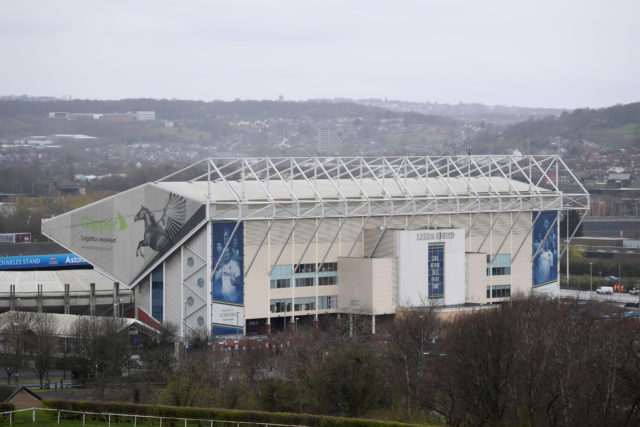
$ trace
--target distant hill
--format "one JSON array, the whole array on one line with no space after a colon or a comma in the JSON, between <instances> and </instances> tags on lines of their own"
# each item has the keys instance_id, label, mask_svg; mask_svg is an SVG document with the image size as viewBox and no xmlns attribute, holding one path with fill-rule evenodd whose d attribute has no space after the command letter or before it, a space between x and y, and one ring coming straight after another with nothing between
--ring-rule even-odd
<instances>
[{"instance_id":1,"label":"distant hill","mask_svg":"<svg viewBox=\"0 0 640 427\"><path fill-rule=\"evenodd\" d=\"M497 105L486 105L478 103L462 103L455 104L424 102L416 102L370 98L354 100L342 99L334 99L333 102L354 102L360 105L373 106L397 112L415 112L428 115L433 115L451 118L472 123L484 122L499 125L509 124L533 118L540 118L549 116L556 117L567 110L562 109L522 107Z\"/></svg>"},{"instance_id":2,"label":"distant hill","mask_svg":"<svg viewBox=\"0 0 640 427\"><path fill-rule=\"evenodd\" d=\"M217 101L209 102L186 100L124 99L122 100L63 100L34 102L22 100L0 100L0 117L19 117L25 115L37 115L42 116L54 111L84 113L106 113L136 111L155 111L158 119L171 120L187 119L194 120L202 120L216 118L231 118L251 120L279 117L296 118L306 116L321 119L349 116L353 117L374 115L380 118L390 118L401 117L401 113L393 112L385 109L348 103L268 101Z\"/></svg>"},{"instance_id":3,"label":"distant hill","mask_svg":"<svg viewBox=\"0 0 640 427\"><path fill-rule=\"evenodd\" d=\"M487 150L491 152L500 152L501 150L513 148L527 149L527 143L532 153L536 151L550 148L554 144L553 140L558 138L572 142L578 142L587 141L595 143L605 149L640 148L640 102L597 109L578 109L571 112L564 112L557 117L547 117L540 119L530 119L507 126L503 129L489 128L485 131L475 134L469 141L474 145L474 149Z\"/></svg>"}]
</instances>

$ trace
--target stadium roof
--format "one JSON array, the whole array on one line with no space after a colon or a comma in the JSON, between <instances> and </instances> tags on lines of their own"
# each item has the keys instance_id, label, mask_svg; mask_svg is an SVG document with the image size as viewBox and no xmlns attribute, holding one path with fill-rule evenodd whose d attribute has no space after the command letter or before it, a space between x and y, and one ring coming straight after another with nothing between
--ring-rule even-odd
<instances>
[{"instance_id":1,"label":"stadium roof","mask_svg":"<svg viewBox=\"0 0 640 427\"><path fill-rule=\"evenodd\" d=\"M42 284L42 289L43 295L60 294L64 294L64 284L68 282L71 295L77 294L88 295L90 288L90 283L95 283L95 290L97 294L102 293L112 294L114 286L113 281L97 271L89 269L71 269L69 270L46 270L12 271L0 271L0 298L6 298L9 294L10 285L16 285L16 296L21 296L25 294L37 295L38 291L38 284Z\"/></svg>"},{"instance_id":2,"label":"stadium roof","mask_svg":"<svg viewBox=\"0 0 640 427\"><path fill-rule=\"evenodd\" d=\"M520 156L395 157L365 158L361 157L313 158L258 158L206 159L155 182L154 186L213 207L210 219L263 219L342 216L397 215L491 212L523 210L558 210L575 209L585 211L589 206L589 195L559 156Z\"/></svg>"}]
</instances>

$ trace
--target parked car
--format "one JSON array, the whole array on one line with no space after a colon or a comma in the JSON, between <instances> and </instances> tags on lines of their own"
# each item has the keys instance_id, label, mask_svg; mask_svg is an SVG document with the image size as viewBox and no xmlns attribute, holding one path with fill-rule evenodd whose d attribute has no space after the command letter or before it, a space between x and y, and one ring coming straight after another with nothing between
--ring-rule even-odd
<instances>
[{"instance_id":1,"label":"parked car","mask_svg":"<svg viewBox=\"0 0 640 427\"><path fill-rule=\"evenodd\" d=\"M601 286L596 289L596 292L599 294L613 294L613 287L609 286Z\"/></svg>"},{"instance_id":2,"label":"parked car","mask_svg":"<svg viewBox=\"0 0 640 427\"><path fill-rule=\"evenodd\" d=\"M640 289L634 287L629 290L629 293L632 295L636 295L640 294Z\"/></svg>"}]
</instances>

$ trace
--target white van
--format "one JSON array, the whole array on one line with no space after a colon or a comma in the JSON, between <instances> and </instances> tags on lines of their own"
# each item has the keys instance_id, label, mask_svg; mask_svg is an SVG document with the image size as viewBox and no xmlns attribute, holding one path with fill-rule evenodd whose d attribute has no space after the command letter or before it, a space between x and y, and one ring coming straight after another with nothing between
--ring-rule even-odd
<instances>
[{"instance_id":1,"label":"white van","mask_svg":"<svg viewBox=\"0 0 640 427\"><path fill-rule=\"evenodd\" d=\"M609 286L600 286L602 287L598 287L596 291L599 294L613 294L613 287Z\"/></svg>"}]
</instances>

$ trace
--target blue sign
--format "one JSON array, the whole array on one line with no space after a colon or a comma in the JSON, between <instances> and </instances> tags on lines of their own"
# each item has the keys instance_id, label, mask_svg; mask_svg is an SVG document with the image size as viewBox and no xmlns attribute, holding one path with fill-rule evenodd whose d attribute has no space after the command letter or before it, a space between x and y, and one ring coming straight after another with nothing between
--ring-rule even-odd
<instances>
[{"instance_id":1,"label":"blue sign","mask_svg":"<svg viewBox=\"0 0 640 427\"><path fill-rule=\"evenodd\" d=\"M429 243L428 250L428 298L433 299L444 298L444 243L438 242L440 243Z\"/></svg>"},{"instance_id":2,"label":"blue sign","mask_svg":"<svg viewBox=\"0 0 640 427\"><path fill-rule=\"evenodd\" d=\"M244 280L243 249L243 223L229 222L212 223L212 246L213 264L218 266L213 273L212 284L213 320L212 318L213 335L221 335L242 333L244 322Z\"/></svg>"},{"instance_id":3,"label":"blue sign","mask_svg":"<svg viewBox=\"0 0 640 427\"><path fill-rule=\"evenodd\" d=\"M552 227L558 213L554 211L544 211L546 212L533 213L533 220L535 221L533 229L533 255L539 250L538 254L533 261L533 287L543 286L558 281L558 235L556 227ZM546 240L543 238L548 234Z\"/></svg>"},{"instance_id":4,"label":"blue sign","mask_svg":"<svg viewBox=\"0 0 640 427\"><path fill-rule=\"evenodd\" d=\"M80 266L89 266L90 264L82 258L74 254L66 254L39 255L29 256L21 256L0 258L0 270L32 269L37 268L65 267Z\"/></svg>"}]
</instances>

